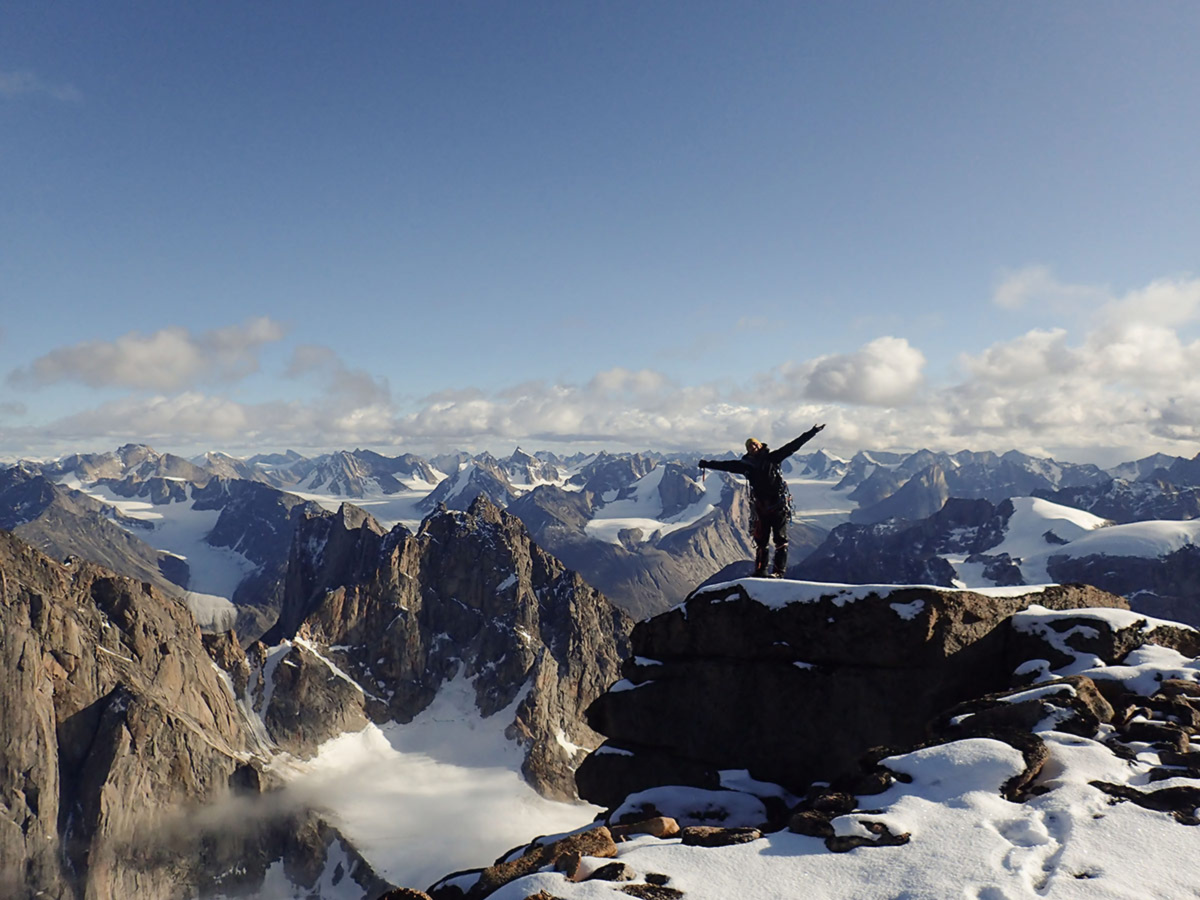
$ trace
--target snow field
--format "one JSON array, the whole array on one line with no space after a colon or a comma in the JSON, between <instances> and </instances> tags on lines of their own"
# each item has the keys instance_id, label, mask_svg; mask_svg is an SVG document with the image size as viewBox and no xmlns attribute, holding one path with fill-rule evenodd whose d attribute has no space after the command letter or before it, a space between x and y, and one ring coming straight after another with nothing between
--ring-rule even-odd
<instances>
[{"instance_id":1,"label":"snow field","mask_svg":"<svg viewBox=\"0 0 1200 900\"><path fill-rule=\"evenodd\" d=\"M624 499L607 501L595 511L595 516L585 525L585 533L590 537L611 544L620 544L619 533L627 529L641 529L643 542L671 533L692 524L712 512L720 501L724 485L720 478L708 478L703 482L704 494L697 501L674 516L663 519L663 506L659 488L666 470L664 466L658 466L634 483L632 496Z\"/></svg>"},{"instance_id":2,"label":"snow field","mask_svg":"<svg viewBox=\"0 0 1200 900\"><path fill-rule=\"evenodd\" d=\"M1042 733L1051 754L1040 780L1049 792L1018 805L1002 798L999 786L1025 767L1020 753L1006 744L988 739L963 740L887 759L884 765L912 777L912 783L898 782L883 794L859 799L880 812L856 812L833 820L839 833L869 835L862 822L884 823L893 834L910 833L910 843L893 847L864 847L840 854L829 853L821 839L779 831L752 843L716 849L686 847L678 840L642 838L619 845L619 858L639 874L666 873L670 886L697 900L808 898L815 900L944 900L961 897L976 900L1039 900L1044 897L1072 900L1194 897L1196 884L1188 883L1197 838L1195 830L1130 803L1112 804L1089 780L1136 783L1146 767L1126 763L1097 741L1053 732ZM491 896L497 900L521 900L540 889L567 900L612 900L612 886L602 882L570 883L559 873L540 873L509 884Z\"/></svg>"},{"instance_id":3,"label":"snow field","mask_svg":"<svg viewBox=\"0 0 1200 900\"><path fill-rule=\"evenodd\" d=\"M237 610L231 599L239 583L259 568L242 554L229 548L211 546L205 540L220 516L220 510L195 510L190 500L156 505L144 499L119 497L103 486L82 484L76 479L67 479L63 484L117 509L123 514L147 523L153 528L132 533L155 549L183 558L188 563L189 575L185 598L199 625L228 628L232 625Z\"/></svg>"},{"instance_id":4,"label":"snow field","mask_svg":"<svg viewBox=\"0 0 1200 900\"><path fill-rule=\"evenodd\" d=\"M857 507L856 503L847 499L846 495L849 491L834 491L839 479L825 480L794 477L784 477L793 499L793 520L804 522L829 530L849 520L850 513Z\"/></svg>"}]
</instances>

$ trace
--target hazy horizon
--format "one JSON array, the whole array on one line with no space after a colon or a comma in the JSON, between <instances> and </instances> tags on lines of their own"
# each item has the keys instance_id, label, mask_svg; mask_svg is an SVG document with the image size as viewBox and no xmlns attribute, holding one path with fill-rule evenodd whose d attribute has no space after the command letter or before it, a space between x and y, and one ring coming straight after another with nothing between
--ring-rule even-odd
<instances>
[{"instance_id":1,"label":"hazy horizon","mask_svg":"<svg viewBox=\"0 0 1200 900\"><path fill-rule=\"evenodd\" d=\"M195 461L208 453L222 453L240 460L294 451L304 457L313 458L337 452L367 451L394 458L409 453L427 460L437 456L465 453L472 455L488 453L499 459L505 459L518 449L530 454L546 452L561 458L602 452L651 454L682 459L708 457L717 458L728 455L740 455L744 448L739 445L678 448L581 444L545 446L523 441L503 446L489 446L476 449L460 446L421 450L396 446L368 445L311 447L293 446L233 451L223 446L172 447L145 441L130 440L115 445L80 448L34 456L0 455L0 465L11 465L21 462L48 463L79 453L101 454L115 451L126 444L148 446L156 452ZM818 446L819 441L814 441L797 451L797 456L804 457L822 450L835 457L850 460L857 452L910 454L923 450L953 454L961 452L992 452L999 456L1012 450L1037 458L1048 458L1062 463L1091 464L1107 469L1154 455L1128 456L1113 448L1094 448L1090 453L1077 456L1027 451L1017 447L995 448L961 447L943 450L931 447L890 448L865 446L849 450L842 450ZM1167 454L1190 459L1197 455ZM769 442L776 446L785 439Z\"/></svg>"}]
</instances>

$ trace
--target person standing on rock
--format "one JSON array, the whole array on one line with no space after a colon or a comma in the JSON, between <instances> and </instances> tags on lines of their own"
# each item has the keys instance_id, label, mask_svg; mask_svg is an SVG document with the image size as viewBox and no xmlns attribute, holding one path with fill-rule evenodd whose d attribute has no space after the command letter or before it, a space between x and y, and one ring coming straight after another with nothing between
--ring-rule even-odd
<instances>
[{"instance_id":1,"label":"person standing on rock","mask_svg":"<svg viewBox=\"0 0 1200 900\"><path fill-rule=\"evenodd\" d=\"M768 541L773 534L775 549L772 577L782 578L786 570L788 545L787 526L792 514L791 496L781 471L780 464L824 428L825 424L819 424L776 450L772 450L764 443L752 437L746 440L746 453L738 460L723 461L702 459L698 461L699 468L717 470L745 476L749 485L752 510L751 531L756 548L754 577L766 577L769 552Z\"/></svg>"}]
</instances>

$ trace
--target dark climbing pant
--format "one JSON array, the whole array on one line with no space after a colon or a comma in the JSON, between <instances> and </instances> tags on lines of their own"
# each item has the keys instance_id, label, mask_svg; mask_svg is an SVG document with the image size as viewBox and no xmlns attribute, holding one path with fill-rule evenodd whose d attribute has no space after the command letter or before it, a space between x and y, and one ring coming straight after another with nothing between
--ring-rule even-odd
<instances>
[{"instance_id":1,"label":"dark climbing pant","mask_svg":"<svg viewBox=\"0 0 1200 900\"><path fill-rule=\"evenodd\" d=\"M775 547L773 573L781 577L785 574L788 554L788 543L787 530L788 516L786 507L778 507L770 508L756 505L752 522L752 535L756 548L754 577L766 576L769 556L769 540L773 536Z\"/></svg>"}]
</instances>

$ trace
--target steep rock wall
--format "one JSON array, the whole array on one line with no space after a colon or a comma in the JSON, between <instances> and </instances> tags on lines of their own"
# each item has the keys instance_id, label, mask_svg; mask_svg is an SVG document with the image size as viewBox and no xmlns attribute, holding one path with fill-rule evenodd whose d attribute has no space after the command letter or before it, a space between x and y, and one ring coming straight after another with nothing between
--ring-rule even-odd
<instances>
[{"instance_id":1,"label":"steep rock wall","mask_svg":"<svg viewBox=\"0 0 1200 900\"><path fill-rule=\"evenodd\" d=\"M916 743L930 717L955 703L1007 686L1012 669L1006 663L1007 619L1034 603L1051 608L1102 607L1129 608L1123 599L1086 586L1061 586L1030 594L986 594L928 588L857 587L748 579L697 591L681 606L637 625L631 635L633 656L623 664L624 678L588 708L588 724L609 738L576 772L580 795L602 805L613 805L632 792L672 782L716 788L721 770L749 770L752 777L801 790L814 780L832 778L872 745Z\"/></svg>"},{"instance_id":2,"label":"steep rock wall","mask_svg":"<svg viewBox=\"0 0 1200 900\"><path fill-rule=\"evenodd\" d=\"M444 683L459 674L472 680L478 712L485 717L516 706L508 733L526 749L524 773L532 785L547 796L574 797L573 770L583 752L601 741L583 722L583 710L618 676L620 659L627 653L628 618L579 577L533 543L521 521L479 497L467 511L442 510L428 517L417 535L399 526L386 534L366 513L345 504L338 513L311 518L298 529L291 555L281 621L265 638L266 645L288 640L305 642L362 688L358 703L372 720L408 722L430 704ZM302 727L324 718L311 703L300 705L290 727L286 717L275 715L272 735L284 745L311 750L312 730L306 731L307 749L294 743ZM290 703L287 685L273 684L272 702Z\"/></svg>"}]
</instances>

